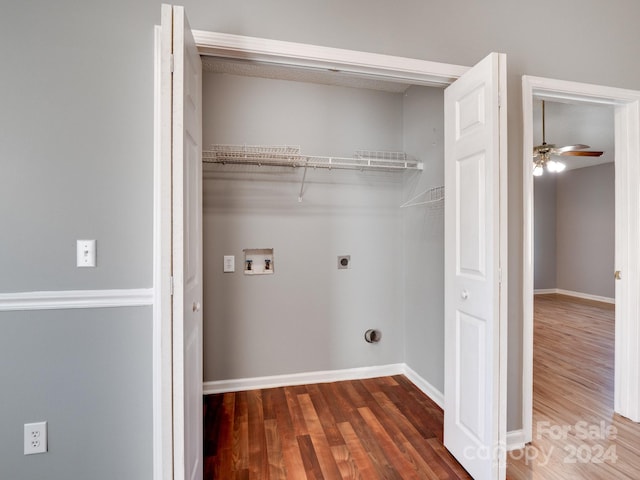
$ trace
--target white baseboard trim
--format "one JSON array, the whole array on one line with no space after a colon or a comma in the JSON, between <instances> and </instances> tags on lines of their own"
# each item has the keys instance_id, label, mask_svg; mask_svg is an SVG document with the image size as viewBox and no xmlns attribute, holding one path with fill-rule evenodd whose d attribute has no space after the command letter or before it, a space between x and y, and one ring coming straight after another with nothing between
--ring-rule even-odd
<instances>
[{"instance_id":1,"label":"white baseboard trim","mask_svg":"<svg viewBox=\"0 0 640 480\"><path fill-rule=\"evenodd\" d=\"M271 376L203 382L203 394L212 394L278 387L361 379L403 374L442 409L444 404L444 395L404 363L379 366L326 371L320 371Z\"/></svg>"},{"instance_id":2,"label":"white baseboard trim","mask_svg":"<svg viewBox=\"0 0 640 480\"><path fill-rule=\"evenodd\" d=\"M613 304L615 304L615 298L606 297L578 292L570 291L561 289L557 289L558 294L570 296L578 298L596 301Z\"/></svg>"},{"instance_id":3,"label":"white baseboard trim","mask_svg":"<svg viewBox=\"0 0 640 480\"><path fill-rule=\"evenodd\" d=\"M558 292L558 290L554 288L555 289L535 289L534 291L534 295L553 294L557 294Z\"/></svg>"},{"instance_id":4,"label":"white baseboard trim","mask_svg":"<svg viewBox=\"0 0 640 480\"><path fill-rule=\"evenodd\" d=\"M520 449L524 448L526 443L525 440L525 435L523 429L518 429L520 430L515 430L507 432L506 445L506 450L511 451Z\"/></svg>"},{"instance_id":5,"label":"white baseboard trim","mask_svg":"<svg viewBox=\"0 0 640 480\"><path fill-rule=\"evenodd\" d=\"M154 289L143 289L95 290L74 290L6 293L0 294L0 311L18 311L41 310L98 308L144 306L152 306L154 299Z\"/></svg>"},{"instance_id":6,"label":"white baseboard trim","mask_svg":"<svg viewBox=\"0 0 640 480\"><path fill-rule=\"evenodd\" d=\"M441 392L419 375L412 369L408 365L404 364L404 373L407 378L432 400L442 409L444 409L444 396L442 392Z\"/></svg>"},{"instance_id":7,"label":"white baseboard trim","mask_svg":"<svg viewBox=\"0 0 640 480\"><path fill-rule=\"evenodd\" d=\"M230 392L298 385L360 379L403 374L404 370L404 364L391 364L389 365L338 370L309 372L260 377L203 382L203 394L209 394Z\"/></svg>"},{"instance_id":8,"label":"white baseboard trim","mask_svg":"<svg viewBox=\"0 0 640 480\"><path fill-rule=\"evenodd\" d=\"M615 304L615 298L601 296L578 292L561 289L538 289L534 291L534 295L543 294L557 294L595 301L612 304Z\"/></svg>"}]
</instances>

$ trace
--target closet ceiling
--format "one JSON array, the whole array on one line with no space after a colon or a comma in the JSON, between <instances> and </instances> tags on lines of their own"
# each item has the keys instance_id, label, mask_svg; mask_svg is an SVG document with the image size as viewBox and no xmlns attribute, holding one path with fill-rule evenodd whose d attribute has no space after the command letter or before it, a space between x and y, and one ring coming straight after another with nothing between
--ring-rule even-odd
<instances>
[{"instance_id":1,"label":"closet ceiling","mask_svg":"<svg viewBox=\"0 0 640 480\"><path fill-rule=\"evenodd\" d=\"M546 99L545 103L546 131L546 141L551 144L560 145L585 144L590 146L590 150L605 151L601 157L556 157L566 164L567 170L614 162L614 110L612 106L563 103ZM539 145L542 141L542 101L538 98L534 98L533 113L534 137L534 145Z\"/></svg>"},{"instance_id":2,"label":"closet ceiling","mask_svg":"<svg viewBox=\"0 0 640 480\"><path fill-rule=\"evenodd\" d=\"M275 79L331 85L370 89L395 93L403 93L411 84L398 81L386 81L370 76L349 74L338 71L309 68L295 68L278 65L240 60L233 60L202 56L203 71L208 72L219 73Z\"/></svg>"}]
</instances>

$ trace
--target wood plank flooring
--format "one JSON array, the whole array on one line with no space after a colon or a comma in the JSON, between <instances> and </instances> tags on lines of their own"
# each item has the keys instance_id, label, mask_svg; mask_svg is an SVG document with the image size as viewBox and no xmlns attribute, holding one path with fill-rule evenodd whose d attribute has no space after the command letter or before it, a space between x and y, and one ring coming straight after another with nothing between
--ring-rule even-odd
<instances>
[{"instance_id":1,"label":"wood plank flooring","mask_svg":"<svg viewBox=\"0 0 640 480\"><path fill-rule=\"evenodd\" d=\"M204 397L205 434L204 443L204 479L281 480L357 479L364 480L387 479L470 479L468 475L442 445L443 411L403 376L381 378L208 395Z\"/></svg>"},{"instance_id":2,"label":"wood plank flooring","mask_svg":"<svg viewBox=\"0 0 640 480\"><path fill-rule=\"evenodd\" d=\"M449 479L470 478L442 445L443 411L402 375L375 379L269 389L205 396L205 479L254 479L267 480L290 479ZM526 449L508 453L507 480L618 479L640 479L640 425L613 413L614 306L556 295L543 295L535 298L534 359L534 440Z\"/></svg>"},{"instance_id":3,"label":"wood plank flooring","mask_svg":"<svg viewBox=\"0 0 640 480\"><path fill-rule=\"evenodd\" d=\"M533 442L524 450L512 452L508 455L507 475L510 480L537 479L551 480L560 479L640 479L640 425L613 413L614 363L614 306L558 295L537 295L534 304L534 394Z\"/></svg>"}]
</instances>

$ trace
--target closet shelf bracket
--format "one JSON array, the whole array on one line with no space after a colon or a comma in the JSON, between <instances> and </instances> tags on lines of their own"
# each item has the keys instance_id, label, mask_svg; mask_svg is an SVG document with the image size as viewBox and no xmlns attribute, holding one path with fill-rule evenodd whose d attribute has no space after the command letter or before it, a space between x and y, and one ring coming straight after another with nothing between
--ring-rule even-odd
<instances>
[{"instance_id":1,"label":"closet shelf bracket","mask_svg":"<svg viewBox=\"0 0 640 480\"><path fill-rule=\"evenodd\" d=\"M307 161L304 167L304 169L301 184L299 193L298 198L298 202L301 203L303 199L303 191L305 183L307 171L308 169L308 161Z\"/></svg>"},{"instance_id":2,"label":"closet shelf bracket","mask_svg":"<svg viewBox=\"0 0 640 480\"><path fill-rule=\"evenodd\" d=\"M401 205L400 208L404 208L425 205L433 206L437 206L442 205L444 201L445 186L437 186L426 189Z\"/></svg>"}]
</instances>

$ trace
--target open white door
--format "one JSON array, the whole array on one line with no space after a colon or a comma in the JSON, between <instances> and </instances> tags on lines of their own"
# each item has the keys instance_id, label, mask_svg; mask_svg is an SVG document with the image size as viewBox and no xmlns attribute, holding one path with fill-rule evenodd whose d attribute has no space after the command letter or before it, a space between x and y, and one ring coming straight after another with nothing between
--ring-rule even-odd
<instances>
[{"instance_id":1,"label":"open white door","mask_svg":"<svg viewBox=\"0 0 640 480\"><path fill-rule=\"evenodd\" d=\"M202 183L201 144L202 140L201 99L202 65L183 7L162 5L162 55L169 57L163 63L173 70L171 81L171 187L172 195L171 218L172 232L171 236L172 248L171 266L173 279L172 320L173 461L174 479L186 480L201 479L203 474L202 324Z\"/></svg>"},{"instance_id":2,"label":"open white door","mask_svg":"<svg viewBox=\"0 0 640 480\"><path fill-rule=\"evenodd\" d=\"M506 282L501 276L506 267L506 55L493 53L466 73L445 90L445 264L445 359L444 444L476 480L505 479L506 395Z\"/></svg>"}]
</instances>

